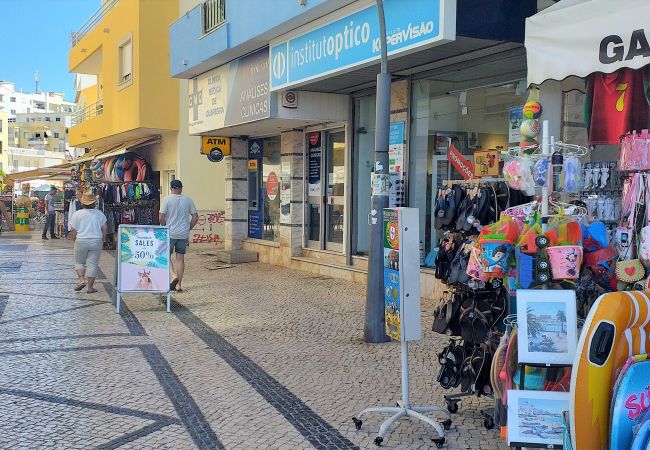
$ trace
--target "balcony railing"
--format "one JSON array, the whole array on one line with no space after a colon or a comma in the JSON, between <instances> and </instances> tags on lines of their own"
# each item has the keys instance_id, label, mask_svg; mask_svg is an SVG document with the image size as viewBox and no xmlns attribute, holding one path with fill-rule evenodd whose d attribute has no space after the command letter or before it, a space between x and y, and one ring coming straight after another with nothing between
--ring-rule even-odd
<instances>
[{"instance_id":1,"label":"balcony railing","mask_svg":"<svg viewBox=\"0 0 650 450\"><path fill-rule=\"evenodd\" d=\"M97 117L103 113L103 98L82 108L78 110L73 114L72 119L72 126L80 124L87 120Z\"/></svg>"},{"instance_id":2,"label":"balcony railing","mask_svg":"<svg viewBox=\"0 0 650 450\"><path fill-rule=\"evenodd\" d=\"M103 18L120 0L107 0L87 21L78 32L71 32L71 46L73 47L80 42L82 38L92 30Z\"/></svg>"},{"instance_id":3,"label":"balcony railing","mask_svg":"<svg viewBox=\"0 0 650 450\"><path fill-rule=\"evenodd\" d=\"M203 34L207 34L224 23L226 19L225 0L205 0L202 5L202 14Z\"/></svg>"}]
</instances>

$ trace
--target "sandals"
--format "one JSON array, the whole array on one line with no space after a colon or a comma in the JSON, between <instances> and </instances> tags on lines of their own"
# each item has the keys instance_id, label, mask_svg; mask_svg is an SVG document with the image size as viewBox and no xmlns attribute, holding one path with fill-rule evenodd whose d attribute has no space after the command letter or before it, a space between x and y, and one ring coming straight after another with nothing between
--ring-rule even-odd
<instances>
[{"instance_id":1,"label":"sandals","mask_svg":"<svg viewBox=\"0 0 650 450\"><path fill-rule=\"evenodd\" d=\"M98 292L98 290L94 288L91 288L87 290L87 293L91 294L94 293Z\"/></svg>"},{"instance_id":2,"label":"sandals","mask_svg":"<svg viewBox=\"0 0 650 450\"><path fill-rule=\"evenodd\" d=\"M177 280L176 278L172 280L170 284L170 291L175 291L178 283L178 278Z\"/></svg>"},{"instance_id":3,"label":"sandals","mask_svg":"<svg viewBox=\"0 0 650 450\"><path fill-rule=\"evenodd\" d=\"M461 381L461 370L463 362L465 359L465 352L463 346L458 344L452 340L442 351L438 356L438 359L441 367L437 377L437 380L444 389L457 388Z\"/></svg>"},{"instance_id":4,"label":"sandals","mask_svg":"<svg viewBox=\"0 0 650 450\"><path fill-rule=\"evenodd\" d=\"M74 287L74 291L78 292L82 290L83 290L84 287L86 287L86 282L80 282Z\"/></svg>"}]
</instances>

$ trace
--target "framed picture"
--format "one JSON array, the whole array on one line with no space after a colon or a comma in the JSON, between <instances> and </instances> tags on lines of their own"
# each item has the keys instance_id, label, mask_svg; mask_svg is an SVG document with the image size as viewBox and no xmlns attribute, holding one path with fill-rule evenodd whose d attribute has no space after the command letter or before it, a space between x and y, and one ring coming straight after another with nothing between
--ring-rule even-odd
<instances>
[{"instance_id":1,"label":"framed picture","mask_svg":"<svg viewBox=\"0 0 650 450\"><path fill-rule=\"evenodd\" d=\"M563 413L569 409L569 393L563 392L508 390L507 396L508 400L507 412L508 434L508 444L532 444L563 445L564 423Z\"/></svg>"},{"instance_id":2,"label":"framed picture","mask_svg":"<svg viewBox=\"0 0 650 450\"><path fill-rule=\"evenodd\" d=\"M572 365L577 345L577 320L575 291L569 290L517 290L517 321L519 329L518 335L518 363L543 364L561 364Z\"/></svg>"}]
</instances>

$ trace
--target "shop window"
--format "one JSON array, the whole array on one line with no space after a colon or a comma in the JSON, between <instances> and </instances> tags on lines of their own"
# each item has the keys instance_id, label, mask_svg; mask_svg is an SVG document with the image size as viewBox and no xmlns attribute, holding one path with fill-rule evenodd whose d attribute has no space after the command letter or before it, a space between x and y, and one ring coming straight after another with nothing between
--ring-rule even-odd
<instances>
[{"instance_id":1,"label":"shop window","mask_svg":"<svg viewBox=\"0 0 650 450\"><path fill-rule=\"evenodd\" d=\"M428 255L437 245L441 234L433 225L432 211L436 210L433 204L437 191L444 180L462 179L461 174L448 162L447 153L450 146L454 146L471 161L474 149L497 149L504 150L513 145L510 130L510 110L520 106L526 101L525 83L520 83L519 76L525 74L525 62L523 58L513 58L510 60L487 64L426 79L414 81L412 88L412 116L409 149L409 161L408 192L409 206L420 208L420 244ZM508 81L499 83L499 79ZM492 75L489 79L483 77Z\"/></svg>"},{"instance_id":2,"label":"shop window","mask_svg":"<svg viewBox=\"0 0 650 450\"><path fill-rule=\"evenodd\" d=\"M279 183L281 171L281 155L280 136L248 141L249 152L248 167L248 237L253 238L278 242L280 233L280 187Z\"/></svg>"}]
</instances>

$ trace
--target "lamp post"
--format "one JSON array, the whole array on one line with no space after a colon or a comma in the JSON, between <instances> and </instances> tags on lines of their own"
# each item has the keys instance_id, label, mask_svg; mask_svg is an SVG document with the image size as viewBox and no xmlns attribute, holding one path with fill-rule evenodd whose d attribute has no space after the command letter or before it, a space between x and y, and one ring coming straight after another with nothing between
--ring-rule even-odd
<instances>
[{"instance_id":1,"label":"lamp post","mask_svg":"<svg viewBox=\"0 0 650 450\"><path fill-rule=\"evenodd\" d=\"M388 341L385 331L383 263L383 209L389 206L388 199L389 170L388 163L388 153L390 118L391 76L388 71L388 63L386 43L386 28L383 4L383 0L376 0L379 23L381 50L381 69L377 77L376 100L375 162L372 183L371 212L370 219L370 239L368 269L364 333L364 340L369 343L379 343Z\"/></svg>"}]
</instances>

